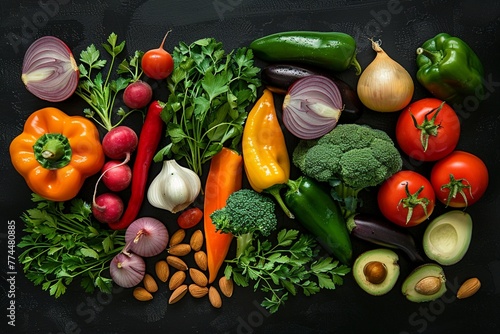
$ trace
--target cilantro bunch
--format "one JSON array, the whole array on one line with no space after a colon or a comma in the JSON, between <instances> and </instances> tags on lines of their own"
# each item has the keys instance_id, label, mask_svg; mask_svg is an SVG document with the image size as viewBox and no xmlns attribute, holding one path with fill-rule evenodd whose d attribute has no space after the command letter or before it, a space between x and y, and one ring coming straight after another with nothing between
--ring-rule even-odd
<instances>
[{"instance_id":1,"label":"cilantro bunch","mask_svg":"<svg viewBox=\"0 0 500 334\"><path fill-rule=\"evenodd\" d=\"M221 43L212 38L205 38L196 41L189 45L182 42L174 48L172 55L174 60L174 69L167 82L170 93L166 106L162 113L162 118L167 125L167 136L169 143L155 155L155 161L161 161L165 156L176 160L184 158L188 166L200 176L202 172L202 165L221 150L225 143L229 142L230 147L235 148L239 144L243 131L243 126L247 116L246 108L257 99L257 89L261 84L258 74L260 70L253 63L253 52L247 48L239 48L228 53L225 52Z\"/></svg>"},{"instance_id":2,"label":"cilantro bunch","mask_svg":"<svg viewBox=\"0 0 500 334\"><path fill-rule=\"evenodd\" d=\"M277 244L267 240L262 241L258 240L251 246L246 249L243 254L233 260L226 260L227 265L224 272L226 278L232 278L236 285L246 287L253 283L254 292L259 290L270 295L260 304L273 314L285 303L290 294L295 295L300 291L307 296L315 294L322 289L328 289L332 290L343 283L343 276L350 272L350 268L344 265L339 266L339 262L330 257L319 258L317 243L314 238L308 234L301 234L296 230L290 230L282 229L277 235Z\"/></svg>"},{"instance_id":3,"label":"cilantro bunch","mask_svg":"<svg viewBox=\"0 0 500 334\"><path fill-rule=\"evenodd\" d=\"M36 207L28 210L21 217L25 225L25 234L18 245L23 251L19 256L19 260L28 279L36 285L42 285L42 290L49 290L49 293L57 298L66 292L67 287L78 277L85 291L92 292L97 288L101 291L111 293L113 284L112 279L106 276L112 258L123 249L125 242L124 232L110 230L102 228L102 224L92 219L90 204L80 199L74 199L70 202L52 202L33 193L32 200L36 203Z\"/></svg>"}]
</instances>

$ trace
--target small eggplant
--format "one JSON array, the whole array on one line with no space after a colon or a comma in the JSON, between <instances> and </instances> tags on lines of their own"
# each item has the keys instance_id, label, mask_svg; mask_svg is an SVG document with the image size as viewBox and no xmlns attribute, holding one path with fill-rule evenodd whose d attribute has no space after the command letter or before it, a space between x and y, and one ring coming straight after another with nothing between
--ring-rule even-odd
<instances>
[{"instance_id":1,"label":"small eggplant","mask_svg":"<svg viewBox=\"0 0 500 334\"><path fill-rule=\"evenodd\" d=\"M344 108L341 116L339 120L340 123L353 123L361 117L364 107L359 99L355 90L351 88L349 84L327 73L323 70L317 69L310 67L299 66L287 64L273 64L265 67L261 73L261 79L268 89L278 94L286 94L290 86L297 80L310 75L322 75L327 77L332 80L336 84L340 91L344 105Z\"/></svg>"},{"instance_id":2,"label":"small eggplant","mask_svg":"<svg viewBox=\"0 0 500 334\"><path fill-rule=\"evenodd\" d=\"M417 248L413 236L405 230L393 224L379 218L369 215L359 213L356 214L348 220L347 224L351 234L359 239L367 241L377 245L395 249L399 249L406 253L412 262L425 262L420 252Z\"/></svg>"}]
</instances>

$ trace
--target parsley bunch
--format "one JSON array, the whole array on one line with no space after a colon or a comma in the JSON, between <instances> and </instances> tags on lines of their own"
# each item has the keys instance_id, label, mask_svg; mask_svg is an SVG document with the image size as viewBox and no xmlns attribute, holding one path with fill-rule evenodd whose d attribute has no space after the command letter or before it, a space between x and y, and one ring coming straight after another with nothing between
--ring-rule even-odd
<instances>
[{"instance_id":1,"label":"parsley bunch","mask_svg":"<svg viewBox=\"0 0 500 334\"><path fill-rule=\"evenodd\" d=\"M84 113L86 117L91 118L108 131L117 126L130 114L136 110L130 110L126 111L123 107L118 107L116 114L120 117L116 123L113 122L113 111L118 93L126 88L130 82L137 81L142 74L140 67L140 60L143 53L137 50L129 60L125 59L119 64L116 70L117 74L131 74L132 78L120 76L115 78L111 75L115 69L115 62L118 56L123 50L125 46L125 40L118 44L116 33L111 33L106 42L101 45L111 57L109 64L107 59L101 59L100 51L92 44L80 53L80 60L81 64L79 65L80 79L78 86L75 92L80 97L92 107L84 109Z\"/></svg>"},{"instance_id":2,"label":"parsley bunch","mask_svg":"<svg viewBox=\"0 0 500 334\"><path fill-rule=\"evenodd\" d=\"M87 292L93 292L96 287L101 291L110 293L112 289L112 279L102 275L109 270L109 263L116 254L120 252L125 244L124 232L103 229L101 224L91 218L91 206L87 203L80 199L74 199L70 202L52 202L33 193L32 199L37 205L23 213L22 218L26 226L24 230L27 234L23 236L17 247L25 249L20 255L19 259L27 278L36 285L42 285L42 290L47 290L57 298L66 292L66 288L75 278L79 277L81 285ZM70 203L69 207L65 208L65 203Z\"/></svg>"},{"instance_id":3,"label":"parsley bunch","mask_svg":"<svg viewBox=\"0 0 500 334\"><path fill-rule=\"evenodd\" d=\"M198 174L202 174L202 165L221 150L226 142L231 141L230 147L235 148L240 141L243 131L243 126L247 116L246 107L257 99L257 89L261 84L258 74L260 68L253 66L253 52L247 48L239 48L228 53L224 51L221 43L212 38L204 38L196 41L189 45L182 42L175 47L172 55L174 60L174 69L167 82L170 93L166 106L162 113L162 118L167 124L167 135L171 142L156 154L155 161L161 161L165 155L170 158L180 159L184 158L189 167Z\"/></svg>"},{"instance_id":4,"label":"parsley bunch","mask_svg":"<svg viewBox=\"0 0 500 334\"><path fill-rule=\"evenodd\" d=\"M339 262L330 257L319 258L317 244L313 237L308 234L301 234L296 230L290 230L282 229L277 236L277 243L273 245L269 240L262 241L257 240L256 245L247 248L241 256L232 260L226 260L227 265L224 272L226 278L232 278L237 286L248 287L253 280L253 288L269 294L261 304L272 313L276 312L280 306L284 304L290 294L295 295L301 290L306 297L312 295L323 289L334 289L339 285L343 285L343 276L350 272L350 268L344 265L339 266Z\"/></svg>"}]
</instances>

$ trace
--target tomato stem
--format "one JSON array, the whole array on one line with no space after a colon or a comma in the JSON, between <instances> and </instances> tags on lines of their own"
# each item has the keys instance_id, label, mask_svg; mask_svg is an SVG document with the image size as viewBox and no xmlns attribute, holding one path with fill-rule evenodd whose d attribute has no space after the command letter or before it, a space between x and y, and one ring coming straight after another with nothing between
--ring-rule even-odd
<instances>
[{"instance_id":1,"label":"tomato stem","mask_svg":"<svg viewBox=\"0 0 500 334\"><path fill-rule=\"evenodd\" d=\"M427 151L429 138L431 135L435 137L438 135L438 130L441 126L440 124L436 124L436 120L438 115L442 108L445 102L443 101L439 107L433 109L426 113L424 117L424 121L419 125L414 115L410 112L411 117L414 125L416 129L420 130L420 141L422 145L424 153ZM428 117L431 113L435 112L431 119L429 121Z\"/></svg>"},{"instance_id":2,"label":"tomato stem","mask_svg":"<svg viewBox=\"0 0 500 334\"><path fill-rule=\"evenodd\" d=\"M428 206L430 202L426 197L420 198L418 197L424 189L423 184L414 194L410 194L408 182L405 182L405 190L407 197L400 200L398 204L404 206L402 207L408 209L406 220L406 224L409 223L413 215L413 211L416 206L420 205L428 219L429 215L427 210L427 206Z\"/></svg>"},{"instance_id":3,"label":"tomato stem","mask_svg":"<svg viewBox=\"0 0 500 334\"><path fill-rule=\"evenodd\" d=\"M460 194L464 200L466 209L468 205L467 197L463 189L468 189L470 197L473 198L471 187L470 183L465 178L455 179L454 175L450 173L450 182L441 186L440 190L449 189L449 192L446 203L446 207L448 207L452 199L456 198L457 194Z\"/></svg>"}]
</instances>

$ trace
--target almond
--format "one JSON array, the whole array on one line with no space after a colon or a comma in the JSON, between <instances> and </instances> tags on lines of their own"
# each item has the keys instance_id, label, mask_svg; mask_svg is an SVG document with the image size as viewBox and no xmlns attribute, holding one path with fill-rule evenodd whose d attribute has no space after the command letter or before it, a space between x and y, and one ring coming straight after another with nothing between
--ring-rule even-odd
<instances>
[{"instance_id":1,"label":"almond","mask_svg":"<svg viewBox=\"0 0 500 334\"><path fill-rule=\"evenodd\" d=\"M169 265L179 270L184 271L188 269L188 267L186 263L183 260L176 256L170 255L168 256L167 256L166 260Z\"/></svg>"},{"instance_id":2,"label":"almond","mask_svg":"<svg viewBox=\"0 0 500 334\"><path fill-rule=\"evenodd\" d=\"M200 286L204 287L205 286L208 284L208 279L205 274L201 271L195 268L190 268L189 271L190 276L193 282Z\"/></svg>"},{"instance_id":3,"label":"almond","mask_svg":"<svg viewBox=\"0 0 500 334\"><path fill-rule=\"evenodd\" d=\"M171 295L169 299L169 304L173 304L177 302L184 297L188 290L188 289L187 285L183 284L185 285L181 285L174 290Z\"/></svg>"},{"instance_id":4,"label":"almond","mask_svg":"<svg viewBox=\"0 0 500 334\"><path fill-rule=\"evenodd\" d=\"M231 297L233 293L234 288L233 281L230 279L228 279L224 276L222 276L219 280L219 287L223 295L224 295L227 297Z\"/></svg>"},{"instance_id":5,"label":"almond","mask_svg":"<svg viewBox=\"0 0 500 334\"><path fill-rule=\"evenodd\" d=\"M133 295L135 298L136 299L140 301L147 301L153 299L153 298L152 294L142 287L136 287L133 291Z\"/></svg>"},{"instance_id":6,"label":"almond","mask_svg":"<svg viewBox=\"0 0 500 334\"><path fill-rule=\"evenodd\" d=\"M473 295L478 291L481 286L481 281L477 278L471 278L467 280L460 286L460 287L457 292L457 297L458 299L462 299L467 298Z\"/></svg>"},{"instance_id":7,"label":"almond","mask_svg":"<svg viewBox=\"0 0 500 334\"><path fill-rule=\"evenodd\" d=\"M184 229L179 229L170 237L169 246L171 247L176 245L180 243L184 240L186 234Z\"/></svg>"},{"instance_id":8,"label":"almond","mask_svg":"<svg viewBox=\"0 0 500 334\"><path fill-rule=\"evenodd\" d=\"M216 308L220 308L222 305L222 300L220 295L216 288L214 286L210 286L208 294L211 305Z\"/></svg>"},{"instance_id":9,"label":"almond","mask_svg":"<svg viewBox=\"0 0 500 334\"><path fill-rule=\"evenodd\" d=\"M202 270L204 271L207 270L208 264L207 255L204 251L200 250L200 251L195 252L194 257L195 262L198 267Z\"/></svg>"},{"instance_id":10,"label":"almond","mask_svg":"<svg viewBox=\"0 0 500 334\"><path fill-rule=\"evenodd\" d=\"M440 289L442 284L442 280L438 277L434 276L427 276L418 281L415 286L415 291L423 295L431 295L438 292Z\"/></svg>"},{"instance_id":11,"label":"almond","mask_svg":"<svg viewBox=\"0 0 500 334\"><path fill-rule=\"evenodd\" d=\"M155 280L151 275L146 273L143 279L144 288L149 292L152 293L158 291L158 286Z\"/></svg>"},{"instance_id":12,"label":"almond","mask_svg":"<svg viewBox=\"0 0 500 334\"><path fill-rule=\"evenodd\" d=\"M155 268L156 275L160 281L165 282L168 280L170 273L170 269L168 264L165 260L161 260L157 262L156 261Z\"/></svg>"},{"instance_id":13,"label":"almond","mask_svg":"<svg viewBox=\"0 0 500 334\"><path fill-rule=\"evenodd\" d=\"M184 256L190 253L191 251L191 247L189 244L185 243L181 243L177 244L168 248L167 252L172 255L177 256Z\"/></svg>"},{"instance_id":14,"label":"almond","mask_svg":"<svg viewBox=\"0 0 500 334\"><path fill-rule=\"evenodd\" d=\"M201 230L197 230L195 231L194 231L190 239L190 244L191 248L195 251L199 251L202 248L204 239L203 234Z\"/></svg>"},{"instance_id":15,"label":"almond","mask_svg":"<svg viewBox=\"0 0 500 334\"><path fill-rule=\"evenodd\" d=\"M176 271L172 276L169 281L169 288L170 290L174 290L184 283L186 277L186 273L183 271Z\"/></svg>"},{"instance_id":16,"label":"almond","mask_svg":"<svg viewBox=\"0 0 500 334\"><path fill-rule=\"evenodd\" d=\"M190 284L188 289L189 289L190 294L195 298L201 298L208 294L209 289L205 286L200 286L196 284Z\"/></svg>"}]
</instances>

